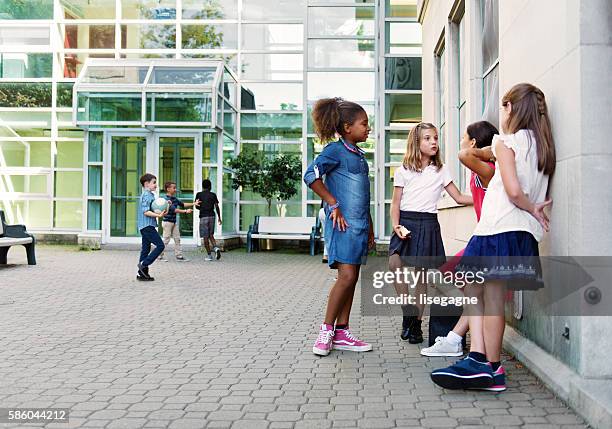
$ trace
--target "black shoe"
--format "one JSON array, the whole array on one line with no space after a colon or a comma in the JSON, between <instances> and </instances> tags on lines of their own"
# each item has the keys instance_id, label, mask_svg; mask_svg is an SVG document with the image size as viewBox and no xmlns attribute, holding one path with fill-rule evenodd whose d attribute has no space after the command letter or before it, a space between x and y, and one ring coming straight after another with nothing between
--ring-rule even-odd
<instances>
[{"instance_id":1,"label":"black shoe","mask_svg":"<svg viewBox=\"0 0 612 429\"><path fill-rule=\"evenodd\" d=\"M402 328L400 338L405 341L408 340L413 323L416 319L416 316L403 316L402 324Z\"/></svg>"},{"instance_id":2,"label":"black shoe","mask_svg":"<svg viewBox=\"0 0 612 429\"><path fill-rule=\"evenodd\" d=\"M322 258L321 262L326 264L328 263L328 259L326 258Z\"/></svg>"},{"instance_id":3,"label":"black shoe","mask_svg":"<svg viewBox=\"0 0 612 429\"><path fill-rule=\"evenodd\" d=\"M411 328L408 336L408 340L410 344L418 344L423 342L423 335L421 327L422 321L422 320L415 319Z\"/></svg>"},{"instance_id":4,"label":"black shoe","mask_svg":"<svg viewBox=\"0 0 612 429\"><path fill-rule=\"evenodd\" d=\"M150 276L146 277L144 277L139 274L138 274L136 278L140 281L154 281L154 278Z\"/></svg>"},{"instance_id":5,"label":"black shoe","mask_svg":"<svg viewBox=\"0 0 612 429\"><path fill-rule=\"evenodd\" d=\"M149 275L149 271L147 266L143 266L142 263L143 262L139 262L137 266L138 268L138 276L142 277L145 279L149 280L153 280L153 278Z\"/></svg>"},{"instance_id":6,"label":"black shoe","mask_svg":"<svg viewBox=\"0 0 612 429\"><path fill-rule=\"evenodd\" d=\"M221 258L221 250L217 247L216 247L213 249L215 253L215 257L217 261L218 260Z\"/></svg>"}]
</instances>

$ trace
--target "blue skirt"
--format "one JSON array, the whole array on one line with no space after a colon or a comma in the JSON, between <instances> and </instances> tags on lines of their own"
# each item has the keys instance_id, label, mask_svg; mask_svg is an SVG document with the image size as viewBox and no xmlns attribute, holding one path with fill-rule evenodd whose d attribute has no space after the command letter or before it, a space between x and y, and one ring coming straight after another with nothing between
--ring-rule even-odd
<instances>
[{"instance_id":1,"label":"blue skirt","mask_svg":"<svg viewBox=\"0 0 612 429\"><path fill-rule=\"evenodd\" d=\"M543 287L542 270L539 255L538 243L531 233L524 231L512 231L486 236L473 236L468 243L460 262L457 266L456 271L480 273L485 280L502 280L507 282L507 288L513 290L535 290Z\"/></svg>"},{"instance_id":2,"label":"blue skirt","mask_svg":"<svg viewBox=\"0 0 612 429\"><path fill-rule=\"evenodd\" d=\"M349 226L345 231L340 231L337 226L334 229L332 220L328 215L326 219L324 234L328 255L328 264L330 268L335 269L339 263L355 265L364 265L367 259L368 249L369 219L365 219L345 218Z\"/></svg>"},{"instance_id":3,"label":"blue skirt","mask_svg":"<svg viewBox=\"0 0 612 429\"><path fill-rule=\"evenodd\" d=\"M444 264L446 261L445 251L441 235L440 227L436 213L431 213L407 211L400 211L400 224L406 228L411 232L410 236L404 240L400 239L394 232L391 237L389 247L389 256L396 254L400 254L403 266L410 267L432 269L436 269Z\"/></svg>"}]
</instances>

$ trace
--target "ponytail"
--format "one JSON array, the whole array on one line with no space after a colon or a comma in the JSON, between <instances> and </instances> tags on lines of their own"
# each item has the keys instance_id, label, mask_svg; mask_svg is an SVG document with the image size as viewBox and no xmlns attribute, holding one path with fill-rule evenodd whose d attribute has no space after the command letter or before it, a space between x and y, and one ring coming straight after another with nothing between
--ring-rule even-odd
<instances>
[{"instance_id":1,"label":"ponytail","mask_svg":"<svg viewBox=\"0 0 612 429\"><path fill-rule=\"evenodd\" d=\"M535 134L538 162L538 169L548 175L552 175L556 165L556 157L551 125L549 119L545 97L543 92L538 88L528 83L521 83L514 86L506 93L502 99L503 103L510 102L513 106L506 124L503 124L504 131L508 133L515 133L521 129L526 129L531 130Z\"/></svg>"},{"instance_id":2,"label":"ponytail","mask_svg":"<svg viewBox=\"0 0 612 429\"><path fill-rule=\"evenodd\" d=\"M327 98L318 100L313 107L312 116L315 132L322 142L327 142L335 139L337 134L342 136L344 132L344 124L353 124L358 115L362 113L366 113L362 106L354 102L346 101L339 97Z\"/></svg>"}]
</instances>

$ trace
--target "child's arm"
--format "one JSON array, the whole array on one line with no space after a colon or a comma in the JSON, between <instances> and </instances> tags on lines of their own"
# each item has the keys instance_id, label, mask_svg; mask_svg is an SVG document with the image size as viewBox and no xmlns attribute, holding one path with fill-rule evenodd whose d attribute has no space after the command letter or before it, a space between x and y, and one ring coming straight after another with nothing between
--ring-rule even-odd
<instances>
[{"instance_id":1,"label":"child's arm","mask_svg":"<svg viewBox=\"0 0 612 429\"><path fill-rule=\"evenodd\" d=\"M517 176L514 151L500 141L496 147L496 153L503 185L506 192L511 202L518 207L528 212L535 217L542 226L545 231L549 231L549 219L544 212L544 208L552 203L551 198L541 203L532 203L522 190Z\"/></svg>"},{"instance_id":2,"label":"child's arm","mask_svg":"<svg viewBox=\"0 0 612 429\"><path fill-rule=\"evenodd\" d=\"M451 182L444 188L448 193L458 204L469 205L473 205L473 197L469 195L465 195L461 193L454 183L455 182Z\"/></svg>"},{"instance_id":3,"label":"child's arm","mask_svg":"<svg viewBox=\"0 0 612 429\"><path fill-rule=\"evenodd\" d=\"M218 202L216 203L215 204L215 209L217 214L218 220L218 224L221 225L222 225L222 222L220 210Z\"/></svg>"},{"instance_id":4,"label":"child's arm","mask_svg":"<svg viewBox=\"0 0 612 429\"><path fill-rule=\"evenodd\" d=\"M401 231L400 218L400 205L403 191L403 187L399 186L394 186L391 204L390 214L393 230L397 236L401 239L405 239L409 236L404 236Z\"/></svg>"},{"instance_id":5,"label":"child's arm","mask_svg":"<svg viewBox=\"0 0 612 429\"><path fill-rule=\"evenodd\" d=\"M344 231L349 226L344 217L336 199L330 192L322 180L323 176L332 171L340 164L340 160L338 159L338 155L332 146L328 145L324 149L308 167L304 175L304 182L323 200L331 207L336 206L330 213L330 217L332 220L333 229L337 225L340 231Z\"/></svg>"},{"instance_id":6,"label":"child's arm","mask_svg":"<svg viewBox=\"0 0 612 429\"><path fill-rule=\"evenodd\" d=\"M492 157L492 153L490 147L488 148L474 148L462 149L459 153L459 159L462 164L478 175L481 181L482 185L486 188L494 174L494 169L487 163Z\"/></svg>"},{"instance_id":7,"label":"child's arm","mask_svg":"<svg viewBox=\"0 0 612 429\"><path fill-rule=\"evenodd\" d=\"M321 179L317 179L310 184L310 188L330 206L333 206L337 204L337 201L333 195L329 191ZM339 231L345 231L349 226L344 217L341 211L339 205L332 210L330 216L332 219L332 225L334 229L337 224Z\"/></svg>"}]
</instances>

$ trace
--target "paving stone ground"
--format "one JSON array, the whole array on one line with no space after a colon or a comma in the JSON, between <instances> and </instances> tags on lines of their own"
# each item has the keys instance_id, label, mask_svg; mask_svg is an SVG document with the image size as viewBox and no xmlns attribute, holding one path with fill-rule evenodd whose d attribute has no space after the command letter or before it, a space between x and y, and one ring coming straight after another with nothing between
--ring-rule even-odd
<instances>
[{"instance_id":1,"label":"paving stone ground","mask_svg":"<svg viewBox=\"0 0 612 429\"><path fill-rule=\"evenodd\" d=\"M334 274L316 257L300 254L226 252L220 262L204 262L200 252L187 252L192 262L156 263L151 270L157 281L148 284L135 281L136 251L116 250L81 252L65 247L39 246L37 267L27 267L21 248L9 251L9 266L0 269L0 407L70 407L70 424L52 424L47 427L120 428L312 428L473 427L572 428L585 427L584 421L564 405L527 370L505 354L509 388L505 393L448 391L436 387L429 379L430 370L445 365L453 359L421 357L418 347L399 340L397 329L399 318L359 316L359 294L351 322L352 330L375 345L370 353L334 352L324 359L310 353Z\"/></svg>"}]
</instances>

